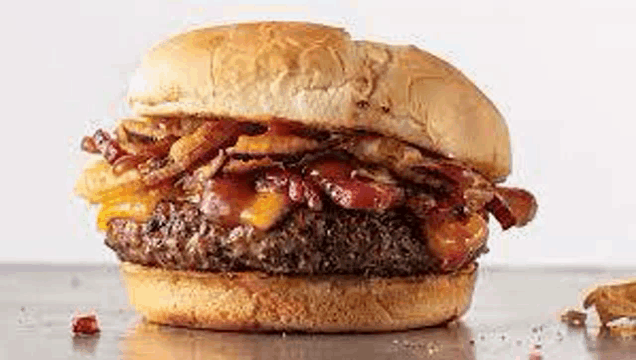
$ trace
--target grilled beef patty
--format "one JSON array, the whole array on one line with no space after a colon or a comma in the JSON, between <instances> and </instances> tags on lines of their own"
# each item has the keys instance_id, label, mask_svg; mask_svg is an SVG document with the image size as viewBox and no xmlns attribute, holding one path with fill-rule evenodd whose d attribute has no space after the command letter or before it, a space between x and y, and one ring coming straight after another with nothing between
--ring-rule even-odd
<instances>
[{"instance_id":1,"label":"grilled beef patty","mask_svg":"<svg viewBox=\"0 0 636 360\"><path fill-rule=\"evenodd\" d=\"M439 271L439 261L428 253L417 219L408 209L401 207L381 213L347 209L328 203L323 211L312 211L304 206L299 206L274 229L266 232L259 231L248 225L244 225L228 228L208 218L193 204L181 201L164 201L159 204L150 219L142 224L129 219L115 219L111 220L105 243L116 252L120 260L168 269L211 271L261 271L271 274L299 275L350 274L372 276L405 276ZM471 262L485 249L481 249L470 256Z\"/></svg>"}]
</instances>

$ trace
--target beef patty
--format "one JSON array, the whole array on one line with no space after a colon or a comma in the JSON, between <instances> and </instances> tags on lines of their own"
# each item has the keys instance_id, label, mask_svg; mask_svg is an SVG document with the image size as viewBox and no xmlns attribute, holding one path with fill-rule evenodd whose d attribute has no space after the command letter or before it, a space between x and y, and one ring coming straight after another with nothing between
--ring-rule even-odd
<instances>
[{"instance_id":1,"label":"beef patty","mask_svg":"<svg viewBox=\"0 0 636 360\"><path fill-rule=\"evenodd\" d=\"M372 276L405 276L417 274L439 272L439 261L429 253L417 219L407 208L401 207L389 210L382 213L359 210L344 209L333 204L327 204L323 211L313 211L304 206L299 206L274 229L266 232L259 231L248 225L244 225L228 228L208 218L193 204L182 201L162 201L156 208L150 219L142 224L130 219L112 219L105 243L118 254L119 260L168 269L211 271L261 271L271 274L300 275L339 274L350 274ZM485 246L472 254L466 263L471 262L485 250Z\"/></svg>"}]
</instances>

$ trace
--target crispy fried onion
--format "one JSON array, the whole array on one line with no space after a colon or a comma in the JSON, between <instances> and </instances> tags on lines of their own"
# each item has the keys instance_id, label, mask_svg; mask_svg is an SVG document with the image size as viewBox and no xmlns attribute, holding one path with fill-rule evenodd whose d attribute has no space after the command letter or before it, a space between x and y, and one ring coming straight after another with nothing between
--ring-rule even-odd
<instances>
[{"instance_id":1,"label":"crispy fried onion","mask_svg":"<svg viewBox=\"0 0 636 360\"><path fill-rule=\"evenodd\" d=\"M242 155L257 155L295 154L324 149L331 145L335 140L336 136L328 133L316 131L309 131L308 128L293 122L286 122L279 120L272 120L260 129L255 127L251 133L240 136L234 146L228 149L228 154L233 155L237 154Z\"/></svg>"},{"instance_id":2,"label":"crispy fried onion","mask_svg":"<svg viewBox=\"0 0 636 360\"><path fill-rule=\"evenodd\" d=\"M180 137L190 134L196 130L202 123L206 121L204 118L193 117L183 118L156 118L140 118L124 119L120 120L116 130L118 141L123 141L126 137L145 138L153 140L158 140L170 136Z\"/></svg>"},{"instance_id":3,"label":"crispy fried onion","mask_svg":"<svg viewBox=\"0 0 636 360\"><path fill-rule=\"evenodd\" d=\"M191 134L182 137L173 144L169 152L167 165L144 176L143 181L149 186L153 186L173 177L184 171L204 156L213 152L215 156L219 149L229 146L236 142L242 130L241 123L233 121L210 121L204 123Z\"/></svg>"},{"instance_id":4,"label":"crispy fried onion","mask_svg":"<svg viewBox=\"0 0 636 360\"><path fill-rule=\"evenodd\" d=\"M145 164L150 161L156 164L156 158L166 156L163 166L142 172L142 179L145 185L152 187L172 178L191 167L201 159L212 157L222 148L226 148L227 153L231 155L247 155L290 154L317 150L326 146L328 142L319 141L329 137L321 132L311 132L296 124L279 121L273 121L267 125L223 119L204 121L198 118L186 119L150 119L123 119L116 130L116 140L100 128L93 137L85 137L82 142L82 150L93 153L101 153L113 167L113 173L119 175L133 168L152 168ZM233 163L238 167L245 164Z\"/></svg>"},{"instance_id":5,"label":"crispy fried onion","mask_svg":"<svg viewBox=\"0 0 636 360\"><path fill-rule=\"evenodd\" d=\"M130 141L128 137L118 140L113 139L105 130L98 129L93 136L87 136L83 138L81 145L82 150L91 153L101 154L112 167L113 174L119 175L137 166L151 157L160 155L168 150L176 138L172 137L167 137L160 140L144 143L135 143Z\"/></svg>"},{"instance_id":6,"label":"crispy fried onion","mask_svg":"<svg viewBox=\"0 0 636 360\"><path fill-rule=\"evenodd\" d=\"M232 147L228 149L228 154L242 154L253 155L276 154L292 154L318 150L325 146L316 140L290 135L281 135L261 134L263 135L252 136L244 135L239 137L237 143Z\"/></svg>"},{"instance_id":7,"label":"crispy fried onion","mask_svg":"<svg viewBox=\"0 0 636 360\"><path fill-rule=\"evenodd\" d=\"M86 167L78 179L75 185L75 193L85 198L92 203L101 203L111 201L118 198L139 192L144 188L140 173L135 169L129 170L119 175L115 175L111 170L111 165L102 159L91 163Z\"/></svg>"}]
</instances>

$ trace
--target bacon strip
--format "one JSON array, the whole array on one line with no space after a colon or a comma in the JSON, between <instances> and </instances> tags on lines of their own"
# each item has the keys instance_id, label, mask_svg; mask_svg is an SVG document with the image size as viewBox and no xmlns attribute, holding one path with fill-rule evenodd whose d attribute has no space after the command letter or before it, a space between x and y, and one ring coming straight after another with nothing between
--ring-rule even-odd
<instances>
[{"instance_id":1,"label":"bacon strip","mask_svg":"<svg viewBox=\"0 0 636 360\"><path fill-rule=\"evenodd\" d=\"M495 192L494 196L492 200L486 204L486 209L497 219L501 226L503 230L508 229L516 224L517 220L514 215L510 207L507 202L499 192Z\"/></svg>"},{"instance_id":2,"label":"bacon strip","mask_svg":"<svg viewBox=\"0 0 636 360\"><path fill-rule=\"evenodd\" d=\"M536 200L529 192L519 189L495 187L491 182L475 171L463 164L451 159L426 155L419 149L394 139L378 136L368 135L351 137L342 143L338 147L350 153L363 162L379 164L388 168L408 179L422 185L427 186L440 195L437 199L438 205L443 208L464 207L470 212L478 211L486 207L501 224L504 229L514 226L522 226L528 223L533 217L537 208Z\"/></svg>"},{"instance_id":3,"label":"bacon strip","mask_svg":"<svg viewBox=\"0 0 636 360\"><path fill-rule=\"evenodd\" d=\"M497 187L493 199L486 204L486 209L491 212L500 223L503 229L505 230L513 226L524 226L534 218L538 206L535 198L528 192L522 189L515 188Z\"/></svg>"},{"instance_id":4,"label":"bacon strip","mask_svg":"<svg viewBox=\"0 0 636 360\"><path fill-rule=\"evenodd\" d=\"M309 176L315 180L332 199L336 203L345 208L362 209L385 210L394 207L402 202L404 198L404 193L403 189L395 184L382 183L370 180L366 181L362 178L355 175L355 168L349 164L338 160L323 160L309 166Z\"/></svg>"},{"instance_id":5,"label":"bacon strip","mask_svg":"<svg viewBox=\"0 0 636 360\"><path fill-rule=\"evenodd\" d=\"M81 146L82 150L87 152L96 154L101 153L108 162L109 164L113 165L120 157L127 155L127 152L121 148L117 141L113 139L107 132L99 128L92 137L87 136L82 139Z\"/></svg>"},{"instance_id":6,"label":"bacon strip","mask_svg":"<svg viewBox=\"0 0 636 360\"><path fill-rule=\"evenodd\" d=\"M510 208L516 220L515 226L524 226L532 220L536 214L538 207L536 200L532 194L524 189L503 187L497 187L496 190L505 200Z\"/></svg>"}]
</instances>

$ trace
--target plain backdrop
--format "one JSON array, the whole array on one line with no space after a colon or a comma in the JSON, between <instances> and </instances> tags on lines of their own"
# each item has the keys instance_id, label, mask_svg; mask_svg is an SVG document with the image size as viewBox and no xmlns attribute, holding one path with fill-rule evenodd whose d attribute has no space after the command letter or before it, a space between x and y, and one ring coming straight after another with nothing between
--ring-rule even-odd
<instances>
[{"instance_id":1,"label":"plain backdrop","mask_svg":"<svg viewBox=\"0 0 636 360\"><path fill-rule=\"evenodd\" d=\"M78 151L82 136L93 132L98 126L112 127L116 118L127 111L123 100L128 82L144 51L162 38L193 25L267 19L290 19L316 21L346 28L354 38L417 45L453 63L478 85L495 103L508 121L513 149L513 172L507 183L532 190L541 204L537 218L527 227L501 233L495 221L491 223L490 253L481 258L484 263L521 265L534 264L633 265L636 252L636 202L634 156L636 152L635 98L636 70L636 2L632 0L564 1L520 1L498 0L464 1L330 1L255 3L197 1L115 0L100 2L73 0L11 2L0 10L0 103L2 107L2 175L0 194L2 201L0 262L111 262L116 260L95 228L95 210L88 211L84 202L73 197L71 188L87 157Z\"/></svg>"}]
</instances>

